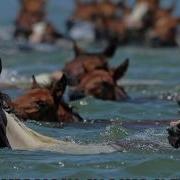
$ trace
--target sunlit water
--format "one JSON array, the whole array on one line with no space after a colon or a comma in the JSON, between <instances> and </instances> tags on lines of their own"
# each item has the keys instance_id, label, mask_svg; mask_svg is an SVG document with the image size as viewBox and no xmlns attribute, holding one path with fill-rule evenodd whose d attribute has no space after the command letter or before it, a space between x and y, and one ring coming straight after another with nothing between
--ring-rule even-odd
<instances>
[{"instance_id":1,"label":"sunlit water","mask_svg":"<svg viewBox=\"0 0 180 180\"><path fill-rule=\"evenodd\" d=\"M120 125L109 125L104 123L70 126L59 128L53 125L39 123L31 121L26 124L41 133L61 139L79 143L100 143L125 142L124 149L119 152L103 155L67 155L56 153L46 152L13 151L6 149L0 150L0 177L12 177L16 178L21 177L60 178L64 177L71 178L97 178L140 177L144 178L151 177L176 177L180 176L180 150L175 150L168 144L167 139L166 125L154 126L140 126L131 125L123 127ZM130 58L130 67L127 74L123 80L127 92L132 99L127 102L115 102L96 100L90 97L71 103L85 119L99 119L131 122L139 120L149 121L156 120L163 120L178 119L180 116L177 104L173 101L166 101L159 98L163 93L176 93L180 91L180 73L179 69L180 63L180 53L179 49L154 49L134 47L124 47L119 48L114 58L109 62L113 66L119 65L126 57ZM11 40L7 40L10 35L3 32L12 31L10 26L13 21L17 7L16 1L9 0L5 2L0 2L2 29L1 37L6 40L0 41L0 56L2 57L4 70L1 79L2 81L13 80L25 80L35 74L51 72L58 69L61 69L66 62L72 59L73 53L70 48L63 48L50 52L22 52L18 50ZM50 14L49 18L52 19L58 28L64 31L63 23L66 17L70 14L72 7L72 3L70 0L66 1L52 0L48 9ZM23 89L12 89L6 90L13 98L22 93ZM9 9L7 13L4 9Z\"/></svg>"}]
</instances>

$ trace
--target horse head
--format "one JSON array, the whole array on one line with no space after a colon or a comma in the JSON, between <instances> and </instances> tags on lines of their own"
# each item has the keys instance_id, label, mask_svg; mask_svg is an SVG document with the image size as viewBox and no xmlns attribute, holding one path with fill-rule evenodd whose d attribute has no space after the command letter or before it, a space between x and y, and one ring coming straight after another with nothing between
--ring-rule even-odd
<instances>
[{"instance_id":1,"label":"horse head","mask_svg":"<svg viewBox=\"0 0 180 180\"><path fill-rule=\"evenodd\" d=\"M92 71L96 69L108 69L108 64L107 59L111 57L115 54L117 47L117 41L115 40L111 40L108 45L105 49L104 51L97 53L91 53L87 52L78 46L77 43L74 42L74 50L75 58L71 61L65 65L64 71L66 74L69 80L69 84L72 85L77 85L82 77L87 73Z\"/></svg>"},{"instance_id":2,"label":"horse head","mask_svg":"<svg viewBox=\"0 0 180 180\"><path fill-rule=\"evenodd\" d=\"M31 119L39 121L69 122L73 122L77 121L82 120L82 118L70 108L67 104L63 102L63 98L62 97L66 88L67 83L65 75L63 74L61 78L57 81L53 83L50 87L41 87L36 81L34 77L33 76L33 81L32 88L26 92L23 96L17 98L13 103L14 108L17 116L25 120L27 119Z\"/></svg>"},{"instance_id":3,"label":"horse head","mask_svg":"<svg viewBox=\"0 0 180 180\"><path fill-rule=\"evenodd\" d=\"M119 101L120 100L127 99L128 97L123 87L117 84L117 81L124 76L128 68L129 62L128 58L127 60L124 61L118 68L112 69L108 71L102 69L98 69L88 73L84 76L80 82L80 84L75 88L75 92L83 92L85 96L86 95L90 95L100 99L107 100Z\"/></svg>"}]
</instances>

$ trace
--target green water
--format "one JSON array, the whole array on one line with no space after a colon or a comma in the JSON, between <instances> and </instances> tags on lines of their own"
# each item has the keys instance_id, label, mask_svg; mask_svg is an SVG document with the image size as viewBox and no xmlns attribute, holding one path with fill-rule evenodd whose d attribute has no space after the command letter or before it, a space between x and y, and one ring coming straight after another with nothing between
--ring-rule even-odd
<instances>
[{"instance_id":1,"label":"green water","mask_svg":"<svg viewBox=\"0 0 180 180\"><path fill-rule=\"evenodd\" d=\"M107 125L103 124L93 125L80 125L64 127L63 129L46 124L40 124L32 121L25 123L30 127L41 133L61 139L66 139L80 143L98 143L113 142L122 140L130 142L130 146L125 147L123 151L104 155L67 155L49 152L13 151L6 149L0 150L0 177L8 178L12 177L17 178L23 177L36 178L78 178L82 179L89 178L114 178L123 177L154 178L152 177L165 178L163 177L174 178L180 176L180 154L179 150L175 150L168 144L167 140L166 125L159 126L125 127L118 125ZM124 79L126 83L125 89L133 100L128 102L115 102L96 100L91 97L88 97L80 101L73 102L72 104L85 119L103 119L120 121L122 120L132 122L138 120L152 121L151 120L175 119L180 118L179 109L176 103L172 101L166 101L151 97L157 97L163 93L171 92L175 93L180 91L180 80L179 82L180 73L179 69L180 63L180 53L179 49L154 49L130 47L120 47L115 56L110 62L111 66L116 66L122 62L124 58L130 57L130 67L127 74ZM16 49L11 41L0 41L0 55L3 60L3 66L8 73L4 78L7 80L11 73L17 73L17 78L29 77L33 74L38 74L44 72L50 72L62 68L65 62L69 61L73 56L73 52L68 48L59 50L52 52L21 52ZM49 17L60 29L64 29L63 23L65 19L71 11L71 1L64 1L52 0L49 7L50 16ZM11 23L16 12L17 4L11 0L0 2L2 28L7 28ZM13 98L22 93L21 89L6 90ZM160 145L157 147L152 144L155 142ZM150 143L147 144L138 143L142 141Z\"/></svg>"}]
</instances>

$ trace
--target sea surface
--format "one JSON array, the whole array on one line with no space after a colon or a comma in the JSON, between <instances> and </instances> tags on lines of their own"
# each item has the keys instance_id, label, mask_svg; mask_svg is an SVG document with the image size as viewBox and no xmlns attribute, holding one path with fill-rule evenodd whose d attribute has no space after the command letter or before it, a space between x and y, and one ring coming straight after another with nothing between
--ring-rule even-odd
<instances>
[{"instance_id":1,"label":"sea surface","mask_svg":"<svg viewBox=\"0 0 180 180\"><path fill-rule=\"evenodd\" d=\"M125 143L123 151L109 154L87 155L66 155L54 152L40 151L14 151L7 149L0 150L0 178L74 178L83 179L94 178L102 179L117 178L173 178L180 177L180 150L175 150L168 144L166 131L167 125L162 122L164 120L171 120L180 118L179 108L176 102L161 99L164 94L173 94L180 93L180 52L179 48L159 49L153 49L144 47L128 46L119 48L115 56L110 61L111 66L117 66L126 58L130 58L130 66L126 75L120 83L124 84L126 90L131 98L129 102L116 102L96 100L90 97L71 103L84 119L101 119L101 123L96 123L72 125L62 128L47 123L43 124L32 121L27 122L26 125L31 128L46 135L61 139L83 144L94 143ZM30 78L32 74L49 73L62 68L66 62L70 61L73 57L72 49L69 47L45 51L20 51L11 37L14 19L18 8L18 0L0 0L0 56L3 62L3 72L0 80L3 82L23 80ZM65 21L71 13L73 8L73 0L50 0L48 8L49 18L56 26L60 31L65 32ZM6 88L2 90L8 93L13 98L21 94L25 90L16 88L8 89ZM119 122L123 121L128 122L126 126L121 126L120 124L112 125L105 122L111 120ZM152 121L160 120L160 124L152 125ZM143 121L142 125L134 123L132 122ZM171 2L163 0L164 6ZM178 0L177 13L180 8L180 3Z\"/></svg>"}]
</instances>

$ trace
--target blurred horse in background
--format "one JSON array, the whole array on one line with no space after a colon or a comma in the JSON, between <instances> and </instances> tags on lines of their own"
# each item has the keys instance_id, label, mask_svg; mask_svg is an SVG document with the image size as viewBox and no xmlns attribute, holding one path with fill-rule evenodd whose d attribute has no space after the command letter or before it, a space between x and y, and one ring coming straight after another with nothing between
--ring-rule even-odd
<instances>
[{"instance_id":1,"label":"blurred horse in background","mask_svg":"<svg viewBox=\"0 0 180 180\"><path fill-rule=\"evenodd\" d=\"M175 18L172 14L175 8L175 3L174 5L166 9L158 9L155 14L154 17L154 23L151 29L147 34L147 37L150 41L151 46L156 47L162 47L171 46L171 47L179 45L177 43L177 41L178 27L180 23L180 18L176 17Z\"/></svg>"},{"instance_id":2,"label":"blurred horse in background","mask_svg":"<svg viewBox=\"0 0 180 180\"><path fill-rule=\"evenodd\" d=\"M21 4L20 10L16 18L15 27L14 37L17 39L22 39L26 40L31 43L55 43L58 39L62 38L63 35L57 31L53 25L46 19L46 1L44 0L20 0L20 6Z\"/></svg>"},{"instance_id":3,"label":"blurred horse in background","mask_svg":"<svg viewBox=\"0 0 180 180\"><path fill-rule=\"evenodd\" d=\"M90 25L87 27L93 26L95 40L103 39L107 40L115 36L119 41L119 45L123 45L131 43L142 44L155 47L177 46L177 30L179 23L179 18L172 15L176 7L177 1L175 0L173 1L171 6L167 8L161 8L161 0L136 0L132 7L124 1L118 3L108 0L103 1L96 1L86 2L76 1L76 6L73 15L69 19L67 23L68 30L70 30L70 36L72 33L72 38L75 38L73 31L74 24L77 22L84 22ZM79 29L75 26L75 31L83 34L83 24L79 23Z\"/></svg>"}]
</instances>

